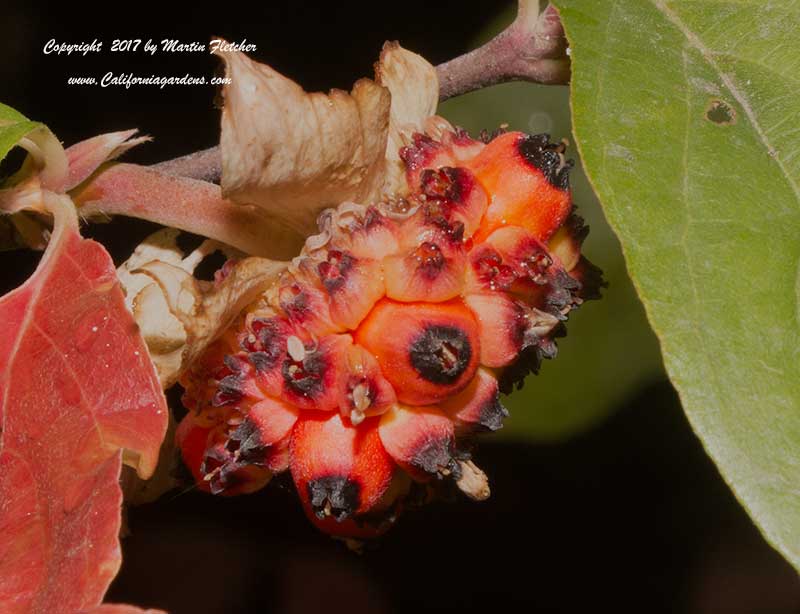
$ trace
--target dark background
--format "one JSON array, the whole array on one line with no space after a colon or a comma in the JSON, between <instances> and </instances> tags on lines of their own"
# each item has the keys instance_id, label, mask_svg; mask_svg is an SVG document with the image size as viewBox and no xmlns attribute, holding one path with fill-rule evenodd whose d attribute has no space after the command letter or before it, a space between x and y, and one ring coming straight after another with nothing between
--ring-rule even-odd
<instances>
[{"instance_id":1,"label":"dark background","mask_svg":"<svg viewBox=\"0 0 800 614\"><path fill-rule=\"evenodd\" d=\"M520 444L487 440L476 456L491 478L493 494L489 502L438 504L406 516L378 546L357 557L307 524L290 486L278 483L253 496L225 500L188 493L166 495L161 501L129 511L130 536L123 543L124 565L109 594L109 600L163 608L175 614L422 612L582 612L800 613L800 587L795 573L764 541L731 494L690 429L670 384L663 380L633 393L614 415L597 428L561 444ZM97 133L136 127L158 140L133 151L126 159L147 164L213 145L219 139L214 87L109 88L66 86L67 76L101 76L108 71L181 76L214 74L218 61L204 54L109 53L113 38L206 40L211 34L258 45L257 57L311 89L348 88L355 79L369 74L383 40L396 39L436 64L463 52L506 3L428 2L393 3L265 2L179 5L171 3L105 3L100 9L71 3L5 3L0 6L0 99L32 118L45 121L67 145ZM154 227L146 222L118 221L85 229L85 233L104 242L119 262ZM0 292L20 283L34 268L39 256L22 252L0 254ZM104 52L87 56L45 56L40 49L48 39L66 42L104 40Z\"/></svg>"}]
</instances>

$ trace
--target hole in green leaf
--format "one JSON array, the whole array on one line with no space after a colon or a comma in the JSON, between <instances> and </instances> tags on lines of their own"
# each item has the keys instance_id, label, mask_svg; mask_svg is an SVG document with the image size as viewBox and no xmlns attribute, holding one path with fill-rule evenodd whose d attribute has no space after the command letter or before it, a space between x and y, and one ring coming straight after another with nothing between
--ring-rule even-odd
<instances>
[{"instance_id":1,"label":"hole in green leaf","mask_svg":"<svg viewBox=\"0 0 800 614\"><path fill-rule=\"evenodd\" d=\"M710 101L709 105L706 110L705 117L710 121L719 125L733 125L736 121L736 112L732 107L722 100L715 99Z\"/></svg>"}]
</instances>

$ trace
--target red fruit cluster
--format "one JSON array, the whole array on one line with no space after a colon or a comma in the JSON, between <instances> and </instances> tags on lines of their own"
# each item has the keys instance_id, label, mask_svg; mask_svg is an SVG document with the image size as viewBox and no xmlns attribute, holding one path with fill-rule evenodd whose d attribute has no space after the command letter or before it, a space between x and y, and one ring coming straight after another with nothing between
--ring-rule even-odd
<instances>
[{"instance_id":1,"label":"red fruit cluster","mask_svg":"<svg viewBox=\"0 0 800 614\"><path fill-rule=\"evenodd\" d=\"M462 131L441 130L437 139L419 133L401 152L410 189L408 196L369 206L346 203L320 217L320 234L312 237L276 285L245 311L182 380L188 414L177 432L183 458L201 489L224 495L247 493L263 487L274 474L289 470L310 520L327 533L354 538L370 538L385 531L404 507L426 498L432 490L450 480L473 499L485 498L489 492L484 474L471 462L463 444L472 434L499 429L507 413L498 397L556 353L554 338L562 334L566 315L584 300L598 297L601 275L579 252L587 230L573 213L563 144L551 144L547 136L510 132L475 141Z\"/></svg>"}]
</instances>

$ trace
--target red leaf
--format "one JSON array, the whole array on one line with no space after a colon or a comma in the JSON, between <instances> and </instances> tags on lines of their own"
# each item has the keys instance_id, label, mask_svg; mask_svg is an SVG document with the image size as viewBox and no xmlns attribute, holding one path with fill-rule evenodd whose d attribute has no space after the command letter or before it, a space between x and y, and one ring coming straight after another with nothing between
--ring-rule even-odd
<instances>
[{"instance_id":1,"label":"red leaf","mask_svg":"<svg viewBox=\"0 0 800 614\"><path fill-rule=\"evenodd\" d=\"M118 483L123 448L130 452L143 478L152 474L167 424L167 407L146 348L131 315L126 310L113 263L102 245L80 238L74 206L63 197L52 205L56 223L52 238L36 272L24 285L0 299L0 530L0 612L7 614L72 614L98 606L121 561L118 535L122 495Z\"/></svg>"}]
</instances>

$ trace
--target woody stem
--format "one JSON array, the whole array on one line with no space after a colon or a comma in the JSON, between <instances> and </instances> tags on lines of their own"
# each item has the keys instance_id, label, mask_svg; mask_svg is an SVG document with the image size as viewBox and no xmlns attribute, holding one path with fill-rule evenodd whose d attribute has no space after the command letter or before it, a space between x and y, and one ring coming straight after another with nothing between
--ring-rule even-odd
<instances>
[{"instance_id":1,"label":"woody stem","mask_svg":"<svg viewBox=\"0 0 800 614\"><path fill-rule=\"evenodd\" d=\"M511 81L524 81L546 84L565 84L569 82L570 66L566 40L558 12L553 5L548 5L540 14L537 0L519 0L518 14L514 21L503 31L484 45L476 49L436 67L440 88L440 101L490 86ZM221 177L222 165L221 153L219 145L208 149L156 164L152 167L169 174L218 183Z\"/></svg>"}]
</instances>

